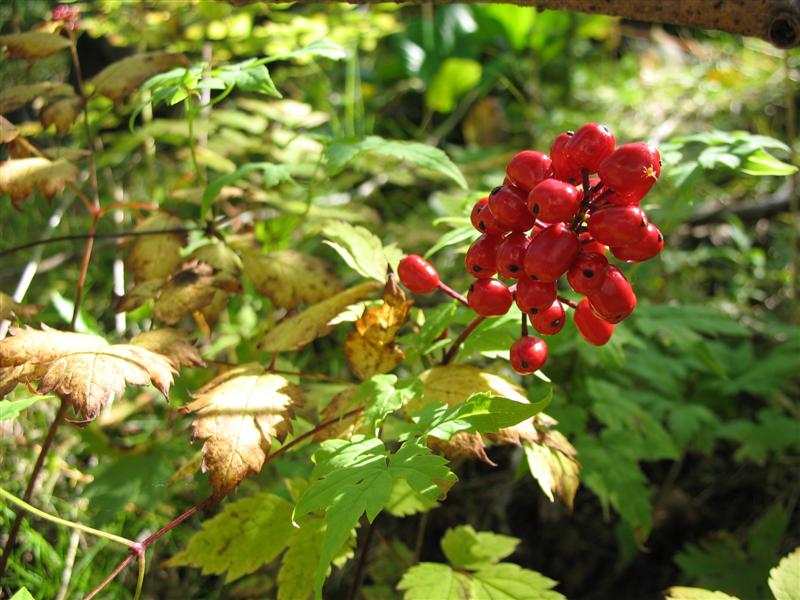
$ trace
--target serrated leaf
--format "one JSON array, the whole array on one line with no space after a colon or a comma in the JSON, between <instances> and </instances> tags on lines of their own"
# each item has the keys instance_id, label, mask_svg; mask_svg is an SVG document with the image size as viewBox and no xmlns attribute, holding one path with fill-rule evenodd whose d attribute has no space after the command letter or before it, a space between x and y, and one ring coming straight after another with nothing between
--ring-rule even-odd
<instances>
[{"instance_id":1,"label":"serrated leaf","mask_svg":"<svg viewBox=\"0 0 800 600\"><path fill-rule=\"evenodd\" d=\"M341 284L327 261L320 258L303 254L293 250L276 251L264 254L252 249L246 249L239 252L242 262L244 274L253 282L258 292L268 296L275 306L286 309L293 309L302 304L314 304L332 296L341 290Z\"/></svg>"},{"instance_id":2,"label":"serrated leaf","mask_svg":"<svg viewBox=\"0 0 800 600\"><path fill-rule=\"evenodd\" d=\"M83 110L83 102L81 98L75 95L70 95L65 97L57 97L53 99L46 105L42 109L39 116L42 127L46 129L54 124L58 134L62 135L68 132Z\"/></svg>"},{"instance_id":3,"label":"serrated leaf","mask_svg":"<svg viewBox=\"0 0 800 600\"><path fill-rule=\"evenodd\" d=\"M389 264L384 253L384 247L380 239L365 227L353 225L343 221L331 221L322 228L322 233L326 238L325 243L333 248L342 258L346 264L362 276L382 282L386 281Z\"/></svg>"},{"instance_id":4,"label":"serrated leaf","mask_svg":"<svg viewBox=\"0 0 800 600\"><path fill-rule=\"evenodd\" d=\"M357 158L363 154L368 153L385 158L390 158L409 163L426 170L438 173L450 179L463 189L467 188L466 181L458 168L442 150L422 143L393 140L389 140L376 136L369 136L361 139L353 138L336 139L325 148L326 168L329 175L336 175L342 171Z\"/></svg>"},{"instance_id":5,"label":"serrated leaf","mask_svg":"<svg viewBox=\"0 0 800 600\"><path fill-rule=\"evenodd\" d=\"M284 182L291 180L291 171L288 165L280 165L264 162L258 162L245 165L230 173L217 178L210 182L203 191L200 214L203 219L223 188L241 179L250 172L259 171L263 174L262 187L274 187Z\"/></svg>"},{"instance_id":6,"label":"serrated leaf","mask_svg":"<svg viewBox=\"0 0 800 600\"><path fill-rule=\"evenodd\" d=\"M363 300L367 298L380 288L380 282L368 282L345 290L321 302L314 304L303 311L282 321L274 328L267 333L260 343L260 349L266 352L279 352L297 350L319 337L326 335L332 330L333 326L330 322L350 305Z\"/></svg>"},{"instance_id":7,"label":"serrated leaf","mask_svg":"<svg viewBox=\"0 0 800 600\"><path fill-rule=\"evenodd\" d=\"M187 65L188 61L183 54L158 51L156 52L137 54L120 60L109 65L92 78L89 83L94 86L94 93L105 96L115 102L120 102L125 100L142 84L155 75L168 70L178 65Z\"/></svg>"},{"instance_id":8,"label":"serrated leaf","mask_svg":"<svg viewBox=\"0 0 800 600\"><path fill-rule=\"evenodd\" d=\"M514 552L520 542L518 538L502 535L491 532L476 532L471 525L463 525L449 529L441 539L441 547L450 564L463 569L474 570L497 563Z\"/></svg>"},{"instance_id":9,"label":"serrated leaf","mask_svg":"<svg viewBox=\"0 0 800 600\"><path fill-rule=\"evenodd\" d=\"M575 449L561 433L556 431L550 431L547 439L541 443L530 441L524 441L523 446L529 470L531 474L537 481L544 494L553 502L556 495L562 499L571 511L573 507L574 499L580 483L579 475L580 466L574 457Z\"/></svg>"},{"instance_id":10,"label":"serrated leaf","mask_svg":"<svg viewBox=\"0 0 800 600\"><path fill-rule=\"evenodd\" d=\"M410 568L404 575L397 587L404 592L404 600L459 600L473 600L471 579L466 575L455 571L447 565L435 563L421 563Z\"/></svg>"},{"instance_id":11,"label":"serrated leaf","mask_svg":"<svg viewBox=\"0 0 800 600\"><path fill-rule=\"evenodd\" d=\"M776 600L796 600L800 599L800 546L793 551L793 552L782 559L777 566L770 570L768 584Z\"/></svg>"},{"instance_id":12,"label":"serrated leaf","mask_svg":"<svg viewBox=\"0 0 800 600\"><path fill-rule=\"evenodd\" d=\"M225 575L225 582L229 583L253 572L276 558L286 547L293 533L291 517L293 508L287 501L273 494L261 493L252 497L240 499L227 505L220 514L204 522L200 531L193 535L185 549L167 561L167 567L190 566L202 568L202 575Z\"/></svg>"},{"instance_id":13,"label":"serrated leaf","mask_svg":"<svg viewBox=\"0 0 800 600\"><path fill-rule=\"evenodd\" d=\"M453 229L442 235L425 253L424 258L428 259L441 250L447 247L456 245L465 244L474 240L478 232L471 225Z\"/></svg>"},{"instance_id":14,"label":"serrated leaf","mask_svg":"<svg viewBox=\"0 0 800 600\"><path fill-rule=\"evenodd\" d=\"M6 45L9 58L32 60L45 58L59 51L70 47L70 40L55 33L32 31L5 35L0 35L0 45Z\"/></svg>"},{"instance_id":15,"label":"serrated leaf","mask_svg":"<svg viewBox=\"0 0 800 600\"><path fill-rule=\"evenodd\" d=\"M738 598L718 591L712 591L700 588L685 587L681 586L668 588L665 600L738 600Z\"/></svg>"},{"instance_id":16,"label":"serrated leaf","mask_svg":"<svg viewBox=\"0 0 800 600\"><path fill-rule=\"evenodd\" d=\"M295 407L302 403L301 389L280 376L267 372L260 365L250 364L235 368L215 378L194 394L194 401L184 407L181 411L194 414L193 431L194 438L203 440L203 472L208 471L215 495L220 498L233 489L248 475L260 471L266 459L273 438L282 441L292 431L291 422Z\"/></svg>"},{"instance_id":17,"label":"serrated leaf","mask_svg":"<svg viewBox=\"0 0 800 600\"><path fill-rule=\"evenodd\" d=\"M0 421L15 418L23 411L42 398L38 396L31 396L18 400L0 400Z\"/></svg>"},{"instance_id":18,"label":"serrated leaf","mask_svg":"<svg viewBox=\"0 0 800 600\"><path fill-rule=\"evenodd\" d=\"M8 114L24 106L38 97L52 98L51 97L75 95L74 90L71 85L65 83L43 82L38 83L5 87L0 93L0 113L4 114Z\"/></svg>"},{"instance_id":19,"label":"serrated leaf","mask_svg":"<svg viewBox=\"0 0 800 600\"><path fill-rule=\"evenodd\" d=\"M422 373L419 378L423 382L422 395L408 404L407 409L412 412L430 403L442 403L452 407L462 402L473 394L487 392L492 395L523 403L528 401L521 388L501 377L484 371L476 367L465 365L447 365L432 368Z\"/></svg>"},{"instance_id":20,"label":"serrated leaf","mask_svg":"<svg viewBox=\"0 0 800 600\"><path fill-rule=\"evenodd\" d=\"M12 297L0 292L0 320L13 320L11 319L29 320L43 308L37 305L23 304L16 302Z\"/></svg>"},{"instance_id":21,"label":"serrated leaf","mask_svg":"<svg viewBox=\"0 0 800 600\"><path fill-rule=\"evenodd\" d=\"M163 328L141 333L132 338L130 344L136 345L165 356L177 367L184 366L191 366L202 367L206 366L197 348L190 343L185 332L180 330L168 328Z\"/></svg>"},{"instance_id":22,"label":"serrated leaf","mask_svg":"<svg viewBox=\"0 0 800 600\"><path fill-rule=\"evenodd\" d=\"M556 585L555 581L535 572L510 563L501 563L483 568L473 574L473 599L478 600L566 600L565 596L551 589Z\"/></svg>"},{"instance_id":23,"label":"serrated leaf","mask_svg":"<svg viewBox=\"0 0 800 600\"><path fill-rule=\"evenodd\" d=\"M169 233L135 236L130 243L130 249L125 259L125 266L132 273L133 279L136 283L157 279L165 279L171 275L181 261L181 250L186 244L186 233ZM138 233L167 230L179 229L184 226L179 219L162 213L156 213L138 223L133 231Z\"/></svg>"},{"instance_id":24,"label":"serrated leaf","mask_svg":"<svg viewBox=\"0 0 800 600\"><path fill-rule=\"evenodd\" d=\"M358 387L349 387L335 395L331 400L319 413L319 422L325 422L338 417L339 421L320 430L313 436L313 442L319 443L325 440L334 438L349 439L357 432L362 433L367 433L363 427L363 410L348 417L342 416L354 409L358 404L355 400Z\"/></svg>"},{"instance_id":25,"label":"serrated leaf","mask_svg":"<svg viewBox=\"0 0 800 600\"><path fill-rule=\"evenodd\" d=\"M271 78L268 69L259 59L253 58L241 62L220 67L213 70L212 77L221 84L219 88L238 87L241 91L259 93L278 98L282 97ZM209 82L204 82L204 86L208 86Z\"/></svg>"},{"instance_id":26,"label":"serrated leaf","mask_svg":"<svg viewBox=\"0 0 800 600\"><path fill-rule=\"evenodd\" d=\"M9 600L36 600L24 586L18 590Z\"/></svg>"},{"instance_id":27,"label":"serrated leaf","mask_svg":"<svg viewBox=\"0 0 800 600\"><path fill-rule=\"evenodd\" d=\"M75 182L80 172L76 166L63 159L53 161L40 157L13 159L0 163L0 194L6 193L11 197L12 203L16 206L36 190L49 199L53 197L62 190L67 183Z\"/></svg>"}]
</instances>

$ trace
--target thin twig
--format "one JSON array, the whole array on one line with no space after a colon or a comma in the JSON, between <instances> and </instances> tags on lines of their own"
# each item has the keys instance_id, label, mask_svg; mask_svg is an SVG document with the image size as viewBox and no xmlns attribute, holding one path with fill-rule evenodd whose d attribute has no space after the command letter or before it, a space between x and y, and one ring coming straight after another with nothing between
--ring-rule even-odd
<instances>
[{"instance_id":1,"label":"thin twig","mask_svg":"<svg viewBox=\"0 0 800 600\"><path fill-rule=\"evenodd\" d=\"M404 570L408 570L411 566L405 559L397 550L389 539L386 538L376 526L374 532L379 541L385 545L388 550L403 568Z\"/></svg>"},{"instance_id":2,"label":"thin twig","mask_svg":"<svg viewBox=\"0 0 800 600\"><path fill-rule=\"evenodd\" d=\"M445 355L441 363L443 365L447 365L454 359L458 352L462 343L472 334L476 327L487 318L479 314L472 320L453 343Z\"/></svg>"},{"instance_id":3,"label":"thin twig","mask_svg":"<svg viewBox=\"0 0 800 600\"><path fill-rule=\"evenodd\" d=\"M454 299L466 306L469 306L467 299L462 295L440 281L437 286L439 290Z\"/></svg>"},{"instance_id":4,"label":"thin twig","mask_svg":"<svg viewBox=\"0 0 800 600\"><path fill-rule=\"evenodd\" d=\"M421 556L424 543L428 520L430 512L424 512L421 517L418 525L413 558L413 564L419 563Z\"/></svg>"},{"instance_id":5,"label":"thin twig","mask_svg":"<svg viewBox=\"0 0 800 600\"><path fill-rule=\"evenodd\" d=\"M113 581L116 577L136 556L135 554L130 554L124 558L106 579L87 595L84 600L91 600L104 589L107 585Z\"/></svg>"},{"instance_id":6,"label":"thin twig","mask_svg":"<svg viewBox=\"0 0 800 600\"><path fill-rule=\"evenodd\" d=\"M577 309L578 304L574 301L565 297L561 296L557 296L557 299L563 304L565 304L573 309Z\"/></svg>"},{"instance_id":7,"label":"thin twig","mask_svg":"<svg viewBox=\"0 0 800 600\"><path fill-rule=\"evenodd\" d=\"M362 405L351 410L345 413L340 416L321 423L316 426L312 429L298 436L277 450L269 456L270 462L285 453L294 446L298 444L302 441L314 435L320 431L337 423L344 419L357 414L363 411L365 407Z\"/></svg>"},{"instance_id":8,"label":"thin twig","mask_svg":"<svg viewBox=\"0 0 800 600\"><path fill-rule=\"evenodd\" d=\"M70 536L69 544L65 560L64 570L62 574L61 583L58 593L55 600L64 600L68 591L73 571L75 559L77 555L77 551L80 540L80 532L74 529Z\"/></svg>"},{"instance_id":9,"label":"thin twig","mask_svg":"<svg viewBox=\"0 0 800 600\"><path fill-rule=\"evenodd\" d=\"M75 330L80 310L83 290L92 254L97 225L99 218L99 213L92 214L92 220L84 249L78 281L76 285L73 307L73 312L70 324L70 329Z\"/></svg>"},{"instance_id":10,"label":"thin twig","mask_svg":"<svg viewBox=\"0 0 800 600\"><path fill-rule=\"evenodd\" d=\"M359 555L352 584L348 594L348 600L355 600L362 583L364 570L367 557L375 530L375 521L373 520L369 525L367 532L362 544L361 551Z\"/></svg>"}]
</instances>

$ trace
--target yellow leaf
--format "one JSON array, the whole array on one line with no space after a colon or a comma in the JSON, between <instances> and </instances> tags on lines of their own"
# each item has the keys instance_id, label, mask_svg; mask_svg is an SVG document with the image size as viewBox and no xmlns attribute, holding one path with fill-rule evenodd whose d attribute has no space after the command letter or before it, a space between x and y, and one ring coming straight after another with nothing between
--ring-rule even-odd
<instances>
[{"instance_id":1,"label":"yellow leaf","mask_svg":"<svg viewBox=\"0 0 800 600\"><path fill-rule=\"evenodd\" d=\"M41 96L47 98L58 96L75 95L74 89L69 84L48 82L40 82L40 83L12 86L6 88L0 92L0 113L7 114L16 110L24 106L36 98Z\"/></svg>"},{"instance_id":2,"label":"yellow leaf","mask_svg":"<svg viewBox=\"0 0 800 600\"><path fill-rule=\"evenodd\" d=\"M95 93L105 96L116 102L124 101L145 81L158 74L177 66L185 66L189 63L182 53L172 53L159 51L134 55L113 63L92 78L90 82L95 87Z\"/></svg>"},{"instance_id":3,"label":"yellow leaf","mask_svg":"<svg viewBox=\"0 0 800 600\"><path fill-rule=\"evenodd\" d=\"M143 348L126 344L112 345L97 336L57 331L49 328L43 330L11 328L12 336L0 341L0 398L19 384L28 384L40 379L38 393L43 394L54 392L71 404L76 411L88 419L94 419L105 404L113 397L120 397L127 384L143 386L151 383L166 396L172 382L173 366L165 357Z\"/></svg>"},{"instance_id":4,"label":"yellow leaf","mask_svg":"<svg viewBox=\"0 0 800 600\"><path fill-rule=\"evenodd\" d=\"M39 32L26 32L0 36L0 44L6 45L9 58L17 58L31 60L44 58L70 46L69 39L53 33Z\"/></svg>"},{"instance_id":5,"label":"yellow leaf","mask_svg":"<svg viewBox=\"0 0 800 600\"><path fill-rule=\"evenodd\" d=\"M264 337L260 345L261 349L267 352L279 352L295 350L299 349L317 338L328 334L333 326L329 323L351 304L365 299L381 287L380 282L371 281L345 290L332 297L311 306L302 312L286 319L281 322Z\"/></svg>"},{"instance_id":6,"label":"yellow leaf","mask_svg":"<svg viewBox=\"0 0 800 600\"><path fill-rule=\"evenodd\" d=\"M42 126L46 129L51 125L55 125L56 130L59 135L67 133L70 129L81 113L83 106L82 101L79 97L74 96L60 97L56 98L42 108L39 116Z\"/></svg>"},{"instance_id":7,"label":"yellow leaf","mask_svg":"<svg viewBox=\"0 0 800 600\"><path fill-rule=\"evenodd\" d=\"M137 283L155 279L165 279L170 276L181 261L181 250L187 241L184 233L166 233L162 234L146 235L132 238L131 247L125 261L125 266L133 274L133 280ZM177 218L161 213L156 213L137 224L133 231L138 232L155 231L182 228L182 222Z\"/></svg>"},{"instance_id":8,"label":"yellow leaf","mask_svg":"<svg viewBox=\"0 0 800 600\"><path fill-rule=\"evenodd\" d=\"M29 158L10 160L0 163L0 194L8 193L15 207L36 189L47 198L51 198L57 193L61 191L67 182L74 182L78 175L78 167L64 160L51 161L45 158L35 157Z\"/></svg>"},{"instance_id":9,"label":"yellow leaf","mask_svg":"<svg viewBox=\"0 0 800 600\"><path fill-rule=\"evenodd\" d=\"M563 500L570 510L572 510L575 495L579 486L579 477L580 465L574 458L576 451L563 434L554 430L545 432L543 441L539 443L526 441L523 445L531 474L537 481L542 490L552 503L555 494Z\"/></svg>"},{"instance_id":10,"label":"yellow leaf","mask_svg":"<svg viewBox=\"0 0 800 600\"><path fill-rule=\"evenodd\" d=\"M41 310L41 307L36 305L21 304L14 301L12 297L0 292L0 320L10 320L16 318L23 320L28 320L34 315Z\"/></svg>"},{"instance_id":11,"label":"yellow leaf","mask_svg":"<svg viewBox=\"0 0 800 600\"><path fill-rule=\"evenodd\" d=\"M260 365L250 364L235 368L215 378L195 394L195 400L182 410L197 415L193 425L194 438L204 440L202 469L208 472L216 497L222 497L232 490L248 475L260 471L267 457L273 438L282 441L291 430L290 420L293 416L294 407L302 403L301 389L280 376L266 372Z\"/></svg>"},{"instance_id":12,"label":"yellow leaf","mask_svg":"<svg viewBox=\"0 0 800 600\"><path fill-rule=\"evenodd\" d=\"M18 136L19 132L16 126L0 114L0 143L8 143L15 139Z\"/></svg>"},{"instance_id":13,"label":"yellow leaf","mask_svg":"<svg viewBox=\"0 0 800 600\"><path fill-rule=\"evenodd\" d=\"M313 304L321 301L340 291L342 287L327 261L291 250L278 251L265 254L249 249L240 252L244 272L253 282L257 290L268 297L275 306L286 309L292 309L302 304Z\"/></svg>"},{"instance_id":14,"label":"yellow leaf","mask_svg":"<svg viewBox=\"0 0 800 600\"><path fill-rule=\"evenodd\" d=\"M413 413L432 402L444 403L452 407L461 403L474 393L489 392L496 396L504 397L519 402L528 403L527 398L521 388L499 376L485 372L478 368L466 365L447 365L435 367L424 372L419 376L423 383L423 394L410 402L407 406L407 410Z\"/></svg>"},{"instance_id":15,"label":"yellow leaf","mask_svg":"<svg viewBox=\"0 0 800 600\"><path fill-rule=\"evenodd\" d=\"M185 332L170 328L162 328L139 334L130 340L130 344L141 347L165 356L177 367L182 366L196 366L201 367L206 366L196 347L190 343Z\"/></svg>"}]
</instances>

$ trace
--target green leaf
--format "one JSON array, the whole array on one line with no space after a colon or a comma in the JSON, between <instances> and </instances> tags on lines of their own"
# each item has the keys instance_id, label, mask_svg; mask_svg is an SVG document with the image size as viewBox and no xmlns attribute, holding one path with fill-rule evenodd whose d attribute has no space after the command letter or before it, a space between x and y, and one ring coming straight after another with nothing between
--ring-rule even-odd
<instances>
[{"instance_id":1,"label":"green leaf","mask_svg":"<svg viewBox=\"0 0 800 600\"><path fill-rule=\"evenodd\" d=\"M324 243L330 246L339 254L346 264L362 276L380 281L386 281L389 263L381 240L366 228L361 226L355 226L343 221L331 221L322 228L322 234L328 238Z\"/></svg>"},{"instance_id":2,"label":"green leaf","mask_svg":"<svg viewBox=\"0 0 800 600\"><path fill-rule=\"evenodd\" d=\"M9 600L36 600L32 594L24 587L18 590Z\"/></svg>"},{"instance_id":3,"label":"green leaf","mask_svg":"<svg viewBox=\"0 0 800 600\"><path fill-rule=\"evenodd\" d=\"M743 173L755 176L787 176L797 172L798 168L795 166L781 161L770 154L765 150L760 148L747 157L739 170Z\"/></svg>"},{"instance_id":4,"label":"green leaf","mask_svg":"<svg viewBox=\"0 0 800 600\"><path fill-rule=\"evenodd\" d=\"M476 532L469 524L448 529L441 541L441 547L448 560L453 566L465 569L474 570L494 564L513 553L520 541L518 538L487 532Z\"/></svg>"},{"instance_id":5,"label":"green leaf","mask_svg":"<svg viewBox=\"0 0 800 600\"><path fill-rule=\"evenodd\" d=\"M566 600L565 596L551 589L556 585L555 581L544 576L537 572L525 569L515 564L509 563L501 563L482 568L473 575L473 592L472 597L476 600Z\"/></svg>"},{"instance_id":6,"label":"green leaf","mask_svg":"<svg viewBox=\"0 0 800 600\"><path fill-rule=\"evenodd\" d=\"M463 226L451 230L441 236L437 242L426 251L424 258L428 259L439 251L447 247L472 242L477 236L478 232L471 226Z\"/></svg>"},{"instance_id":7,"label":"green leaf","mask_svg":"<svg viewBox=\"0 0 800 600\"><path fill-rule=\"evenodd\" d=\"M723 165L731 169L735 169L740 166L741 161L740 157L730 152L728 146L710 146L701 152L697 159L698 163L706 169L710 170L714 169L717 165Z\"/></svg>"},{"instance_id":8,"label":"green leaf","mask_svg":"<svg viewBox=\"0 0 800 600\"><path fill-rule=\"evenodd\" d=\"M226 65L212 70L208 75L215 80L212 85L218 81L225 87L238 87L241 91L258 93L278 98L282 97L271 78L267 67L254 57L241 62L230 65Z\"/></svg>"},{"instance_id":9,"label":"green leaf","mask_svg":"<svg viewBox=\"0 0 800 600\"><path fill-rule=\"evenodd\" d=\"M739 600L735 597L718 591L712 591L700 588L682 587L671 587L667 592L666 600Z\"/></svg>"},{"instance_id":10,"label":"green leaf","mask_svg":"<svg viewBox=\"0 0 800 600\"><path fill-rule=\"evenodd\" d=\"M250 163L241 167L233 172L215 179L207 185L203 193L200 214L203 219L216 198L224 187L237 181L249 173L256 171L261 171L263 175L263 180L262 185L265 187L273 187L287 181L291 180L291 173L288 165L277 165L265 162L259 162L255 163Z\"/></svg>"},{"instance_id":11,"label":"green leaf","mask_svg":"<svg viewBox=\"0 0 800 600\"><path fill-rule=\"evenodd\" d=\"M449 113L455 108L456 103L464 94L472 89L480 82L483 70L480 63L471 59L454 57L445 59L426 91L425 100L428 107L436 112Z\"/></svg>"},{"instance_id":12,"label":"green leaf","mask_svg":"<svg viewBox=\"0 0 800 600\"><path fill-rule=\"evenodd\" d=\"M779 564L770 571L768 584L776 600L800 600L800 546L793 551L793 552L782 559Z\"/></svg>"},{"instance_id":13,"label":"green leaf","mask_svg":"<svg viewBox=\"0 0 800 600\"><path fill-rule=\"evenodd\" d=\"M550 501L554 503L556 494L562 498L568 507L572 509L575 495L580 484L580 464L560 450L560 445L570 449L571 446L560 432L551 431L548 435L556 442L557 446L523 440L522 443L528 467L531 474Z\"/></svg>"},{"instance_id":14,"label":"green leaf","mask_svg":"<svg viewBox=\"0 0 800 600\"><path fill-rule=\"evenodd\" d=\"M293 532L292 521L292 507L287 501L273 494L262 493L252 497L240 499L226 506L223 512L202 524L202 529L193 535L186 548L167 562L168 566L190 566L202 568L202 574L226 574L225 582L230 582L255 571L273 560L286 548L289 537Z\"/></svg>"},{"instance_id":15,"label":"green leaf","mask_svg":"<svg viewBox=\"0 0 800 600\"><path fill-rule=\"evenodd\" d=\"M352 402L355 405L365 404L364 419L374 428L379 427L385 417L401 407L403 402L403 394L395 388L397 376L389 374L379 374L372 377L368 380L361 383L358 387Z\"/></svg>"},{"instance_id":16,"label":"green leaf","mask_svg":"<svg viewBox=\"0 0 800 600\"><path fill-rule=\"evenodd\" d=\"M42 399L42 396L32 396L18 400L4 400L0 401L0 420L4 420L16 418L20 413L36 402Z\"/></svg>"},{"instance_id":17,"label":"green leaf","mask_svg":"<svg viewBox=\"0 0 800 600\"><path fill-rule=\"evenodd\" d=\"M635 322L638 329L648 336L663 335L672 340L680 341L686 344L692 344L702 340L702 335L715 336L727 336L744 337L750 335L749 330L734 318L711 306L683 304L681 306L663 305L642 305L638 307L635 316Z\"/></svg>"},{"instance_id":18,"label":"green leaf","mask_svg":"<svg viewBox=\"0 0 800 600\"><path fill-rule=\"evenodd\" d=\"M434 563L421 563L410 568L405 574L397 586L399 590L404 591L403 600L468 600L472 598L470 578L466 575L456 572L447 565Z\"/></svg>"},{"instance_id":19,"label":"green leaf","mask_svg":"<svg viewBox=\"0 0 800 600\"><path fill-rule=\"evenodd\" d=\"M269 58L266 62L272 62L282 60L286 60L294 58L321 57L333 60L342 60L347 57L347 52L344 47L328 39L320 39L304 47L297 50L282 54L275 55Z\"/></svg>"},{"instance_id":20,"label":"green leaf","mask_svg":"<svg viewBox=\"0 0 800 600\"><path fill-rule=\"evenodd\" d=\"M467 188L466 181L458 168L442 150L422 143L393 140L389 140L376 136L369 136L365 138L342 138L334 140L327 145L325 150L326 164L326 169L329 175L333 176L341 172L358 157L366 152L380 157L391 158L410 163L417 167L438 173L450 179L463 189Z\"/></svg>"}]
</instances>

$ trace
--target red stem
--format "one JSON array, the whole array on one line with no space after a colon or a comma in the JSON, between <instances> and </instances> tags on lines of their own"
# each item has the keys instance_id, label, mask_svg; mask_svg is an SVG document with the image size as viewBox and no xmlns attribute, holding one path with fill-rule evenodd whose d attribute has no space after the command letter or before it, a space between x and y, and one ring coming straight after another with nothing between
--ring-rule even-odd
<instances>
[{"instance_id":1,"label":"red stem","mask_svg":"<svg viewBox=\"0 0 800 600\"><path fill-rule=\"evenodd\" d=\"M107 578L86 596L84 600L91 600L99 593L110 583L114 580L119 573L135 558L137 558L137 554L131 553L124 559L120 563Z\"/></svg>"},{"instance_id":2,"label":"red stem","mask_svg":"<svg viewBox=\"0 0 800 600\"><path fill-rule=\"evenodd\" d=\"M453 343L443 358L441 365L447 365L454 359L458 352L461 345L486 318L485 316L479 315L472 320Z\"/></svg>"},{"instance_id":3,"label":"red stem","mask_svg":"<svg viewBox=\"0 0 800 600\"><path fill-rule=\"evenodd\" d=\"M528 336L528 330L527 317L526 313L522 312L521 315L521 336L524 337Z\"/></svg>"},{"instance_id":4,"label":"red stem","mask_svg":"<svg viewBox=\"0 0 800 600\"><path fill-rule=\"evenodd\" d=\"M439 290L454 299L466 306L469 306L467 299L462 295L457 292L448 286L444 283L440 281L437 286Z\"/></svg>"},{"instance_id":5,"label":"red stem","mask_svg":"<svg viewBox=\"0 0 800 600\"><path fill-rule=\"evenodd\" d=\"M563 304L565 304L570 307L574 309L576 309L578 305L576 302L565 297L561 296L557 296L557 299Z\"/></svg>"}]
</instances>

